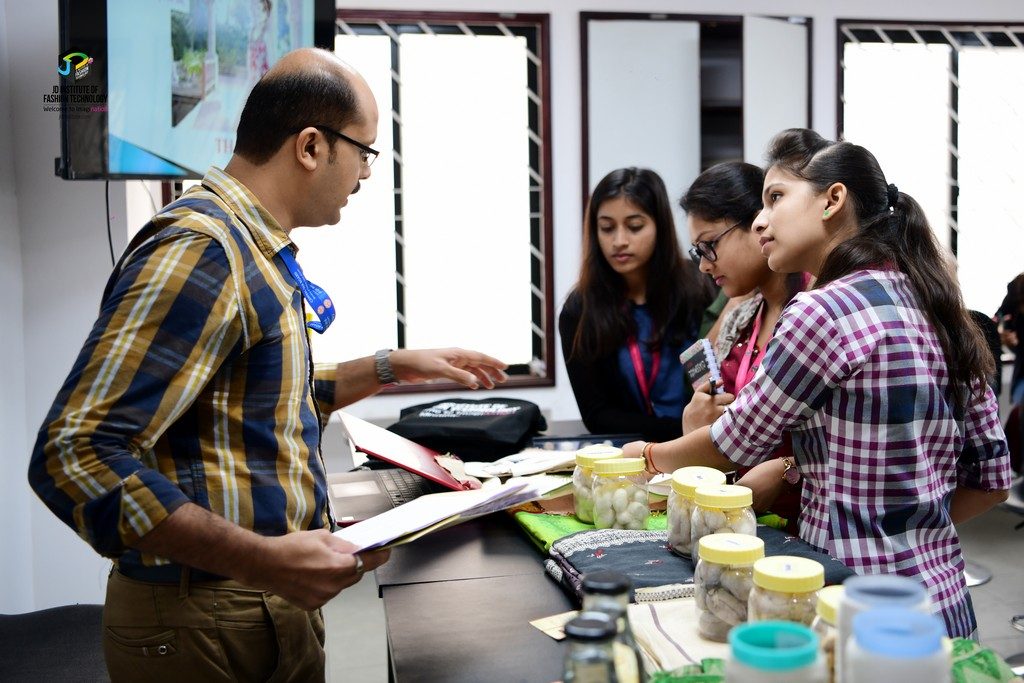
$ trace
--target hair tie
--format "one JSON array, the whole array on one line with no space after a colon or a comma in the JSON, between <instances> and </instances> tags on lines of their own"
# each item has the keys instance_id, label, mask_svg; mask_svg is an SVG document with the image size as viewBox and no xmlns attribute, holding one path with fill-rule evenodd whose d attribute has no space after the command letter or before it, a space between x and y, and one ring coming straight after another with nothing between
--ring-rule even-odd
<instances>
[{"instance_id":1,"label":"hair tie","mask_svg":"<svg viewBox=\"0 0 1024 683\"><path fill-rule=\"evenodd\" d=\"M895 209L896 205L898 201L899 193L898 187L894 184L889 184L887 187L887 208Z\"/></svg>"}]
</instances>

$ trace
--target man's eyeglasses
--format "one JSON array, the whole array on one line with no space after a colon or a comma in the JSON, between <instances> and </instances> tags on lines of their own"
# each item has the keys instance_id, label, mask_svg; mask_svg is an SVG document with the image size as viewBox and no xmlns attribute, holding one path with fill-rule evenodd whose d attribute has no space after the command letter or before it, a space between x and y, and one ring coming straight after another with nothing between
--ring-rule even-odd
<instances>
[{"instance_id":1,"label":"man's eyeglasses","mask_svg":"<svg viewBox=\"0 0 1024 683\"><path fill-rule=\"evenodd\" d=\"M726 234L745 223L741 220L725 230L710 240L704 240L695 242L688 250L689 255L695 264L699 265L702 257L711 263L717 260L717 254L715 250L716 245Z\"/></svg>"},{"instance_id":2,"label":"man's eyeglasses","mask_svg":"<svg viewBox=\"0 0 1024 683\"><path fill-rule=\"evenodd\" d=\"M379 155L380 152L334 129L321 125L315 124L312 126L323 132L329 133L353 145L359 149L362 162L365 166L370 167Z\"/></svg>"}]
</instances>

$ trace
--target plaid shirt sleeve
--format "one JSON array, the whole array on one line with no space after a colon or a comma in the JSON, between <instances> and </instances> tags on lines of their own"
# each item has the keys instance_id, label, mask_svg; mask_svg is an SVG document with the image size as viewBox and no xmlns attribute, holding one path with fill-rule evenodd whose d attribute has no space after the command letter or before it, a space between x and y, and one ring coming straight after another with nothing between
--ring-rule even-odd
<instances>
[{"instance_id":1,"label":"plaid shirt sleeve","mask_svg":"<svg viewBox=\"0 0 1024 683\"><path fill-rule=\"evenodd\" d=\"M1009 460L1009 454L1005 435L999 421L998 405L992 389L987 386L983 400L972 402L967 411L964 423L965 440L963 449L957 463L957 486L985 491L1006 490L1010 488L1012 475Z\"/></svg>"},{"instance_id":2,"label":"plaid shirt sleeve","mask_svg":"<svg viewBox=\"0 0 1024 683\"><path fill-rule=\"evenodd\" d=\"M830 311L806 293L798 296L785 308L754 378L740 391L736 399L712 426L711 437L717 448L732 461L743 466L751 466L769 458L783 441L784 432L792 430L812 417L824 404L841 381L852 373L855 361L841 340L843 336Z\"/></svg>"},{"instance_id":3,"label":"plaid shirt sleeve","mask_svg":"<svg viewBox=\"0 0 1024 683\"><path fill-rule=\"evenodd\" d=\"M319 363L314 365L314 399L318 405L324 427L334 408L336 387L337 364L331 363Z\"/></svg>"},{"instance_id":4,"label":"plaid shirt sleeve","mask_svg":"<svg viewBox=\"0 0 1024 683\"><path fill-rule=\"evenodd\" d=\"M38 495L50 509L102 555L116 558L190 498L172 481L170 473L156 470L151 448L159 436L183 414L243 336L237 284L233 282L225 250L215 239L194 231L171 227L141 245L112 278L97 320L40 431L29 465L29 480Z\"/></svg>"}]
</instances>

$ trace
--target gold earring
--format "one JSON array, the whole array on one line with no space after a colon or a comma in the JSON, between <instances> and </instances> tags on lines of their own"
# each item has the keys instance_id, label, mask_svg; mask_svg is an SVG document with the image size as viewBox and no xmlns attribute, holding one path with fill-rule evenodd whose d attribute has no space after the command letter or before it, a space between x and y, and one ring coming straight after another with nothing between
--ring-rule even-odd
<instances>
[{"instance_id":1,"label":"gold earring","mask_svg":"<svg viewBox=\"0 0 1024 683\"><path fill-rule=\"evenodd\" d=\"M826 209L823 214L823 218L828 218L830 213L831 212L827 209Z\"/></svg>"}]
</instances>

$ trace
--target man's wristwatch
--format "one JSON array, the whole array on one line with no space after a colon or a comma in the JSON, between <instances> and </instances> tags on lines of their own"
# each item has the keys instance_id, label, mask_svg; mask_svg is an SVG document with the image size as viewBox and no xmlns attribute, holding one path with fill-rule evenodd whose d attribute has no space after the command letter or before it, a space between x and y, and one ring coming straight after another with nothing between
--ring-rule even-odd
<instances>
[{"instance_id":1,"label":"man's wristwatch","mask_svg":"<svg viewBox=\"0 0 1024 683\"><path fill-rule=\"evenodd\" d=\"M794 485L798 483L801 477L800 473L795 464L792 458L788 457L781 458L784 465L783 479L790 484Z\"/></svg>"},{"instance_id":2,"label":"man's wristwatch","mask_svg":"<svg viewBox=\"0 0 1024 683\"><path fill-rule=\"evenodd\" d=\"M380 349L374 355L374 362L377 379L379 384L384 385L394 384L398 381L394 373L389 357L392 349Z\"/></svg>"}]
</instances>

